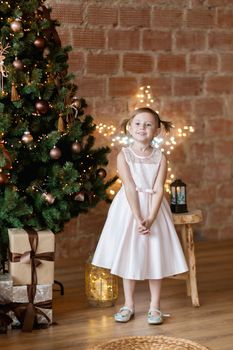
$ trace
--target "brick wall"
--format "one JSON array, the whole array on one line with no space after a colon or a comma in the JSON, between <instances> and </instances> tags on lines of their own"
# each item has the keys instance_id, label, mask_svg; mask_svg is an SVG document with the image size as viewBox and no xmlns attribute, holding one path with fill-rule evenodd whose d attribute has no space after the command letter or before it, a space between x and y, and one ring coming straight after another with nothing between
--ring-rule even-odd
<instances>
[{"instance_id":1,"label":"brick wall","mask_svg":"<svg viewBox=\"0 0 233 350\"><path fill-rule=\"evenodd\" d=\"M233 237L233 210L232 206L233 190L233 163L232 159L233 139L233 0L116 0L106 1L52 0L53 16L63 23L59 30L63 45L70 44L74 47L70 57L70 71L75 73L80 95L86 98L89 108L97 123L101 121L113 122L117 125L121 119L127 115L129 102L136 92L139 86L150 84L157 101L162 118L171 119L177 126L188 124L195 126L196 132L177 148L172 156L173 166L177 177L181 177L188 185L188 208L201 208L204 213L204 223L196 228L197 234L206 239L224 239ZM66 225L65 233L58 236L58 255L65 256L70 255L69 248L78 256L85 258L90 248L94 247L100 229L104 221L107 209L106 205L102 203L96 209ZM109 173L114 172L114 166L110 165Z\"/></svg>"}]
</instances>

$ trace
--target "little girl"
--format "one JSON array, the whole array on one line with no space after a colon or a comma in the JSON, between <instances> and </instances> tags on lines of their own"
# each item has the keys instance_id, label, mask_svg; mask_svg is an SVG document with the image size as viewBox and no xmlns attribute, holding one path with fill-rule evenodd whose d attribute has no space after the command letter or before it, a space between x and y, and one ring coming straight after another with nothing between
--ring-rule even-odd
<instances>
[{"instance_id":1,"label":"little girl","mask_svg":"<svg viewBox=\"0 0 233 350\"><path fill-rule=\"evenodd\" d=\"M123 284L125 300L124 306L114 316L116 322L128 322L134 315L134 293L136 280L149 280L151 298L147 320L149 324L162 324L165 315L160 310L160 295L162 278L181 273L187 271L187 267L181 246L173 224L170 208L164 196L164 186L167 170L167 162L163 153L151 145L152 140L160 131L161 124L168 132L172 126L170 122L161 120L158 114L150 108L138 108L129 119L124 122L124 128L131 136L134 142L128 147L123 147L117 158L117 166L119 175L123 183L122 187L115 197L110 207L107 219L93 258L92 264L112 270L110 272L123 278Z\"/></svg>"}]
</instances>

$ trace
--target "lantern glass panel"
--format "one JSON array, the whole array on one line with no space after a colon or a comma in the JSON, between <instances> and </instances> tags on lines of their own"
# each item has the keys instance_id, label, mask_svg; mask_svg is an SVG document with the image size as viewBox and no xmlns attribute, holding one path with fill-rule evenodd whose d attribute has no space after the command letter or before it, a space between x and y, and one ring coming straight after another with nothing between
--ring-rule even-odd
<instances>
[{"instance_id":1,"label":"lantern glass panel","mask_svg":"<svg viewBox=\"0 0 233 350\"><path fill-rule=\"evenodd\" d=\"M108 307L114 305L118 297L118 280L117 276L111 274L109 270L92 265L90 262L87 262L85 272L85 284L86 296L88 301L90 305L97 307Z\"/></svg>"},{"instance_id":2,"label":"lantern glass panel","mask_svg":"<svg viewBox=\"0 0 233 350\"><path fill-rule=\"evenodd\" d=\"M174 213L184 213L188 211L187 209L186 194L186 184L179 179L176 179L170 186L171 198L171 211Z\"/></svg>"}]
</instances>

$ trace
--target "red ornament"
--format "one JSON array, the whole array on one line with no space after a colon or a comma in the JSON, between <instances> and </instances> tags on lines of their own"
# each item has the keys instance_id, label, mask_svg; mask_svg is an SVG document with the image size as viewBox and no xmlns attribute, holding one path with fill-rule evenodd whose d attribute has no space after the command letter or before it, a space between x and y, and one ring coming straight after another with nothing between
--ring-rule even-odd
<instances>
[{"instance_id":1,"label":"red ornament","mask_svg":"<svg viewBox=\"0 0 233 350\"><path fill-rule=\"evenodd\" d=\"M54 146L50 151L50 156L51 158L56 160L60 158L62 154L60 149L58 147Z\"/></svg>"},{"instance_id":2,"label":"red ornament","mask_svg":"<svg viewBox=\"0 0 233 350\"><path fill-rule=\"evenodd\" d=\"M37 112L41 114L47 114L47 113L49 109L49 103L47 101L43 100L38 100L35 105Z\"/></svg>"},{"instance_id":3,"label":"red ornament","mask_svg":"<svg viewBox=\"0 0 233 350\"><path fill-rule=\"evenodd\" d=\"M37 37L34 42L34 45L39 49L44 49L45 45L45 43L46 43L44 38L42 37Z\"/></svg>"},{"instance_id":4,"label":"red ornament","mask_svg":"<svg viewBox=\"0 0 233 350\"><path fill-rule=\"evenodd\" d=\"M99 168L96 173L96 175L102 179L106 177L107 173L105 170L106 169L100 168Z\"/></svg>"}]
</instances>

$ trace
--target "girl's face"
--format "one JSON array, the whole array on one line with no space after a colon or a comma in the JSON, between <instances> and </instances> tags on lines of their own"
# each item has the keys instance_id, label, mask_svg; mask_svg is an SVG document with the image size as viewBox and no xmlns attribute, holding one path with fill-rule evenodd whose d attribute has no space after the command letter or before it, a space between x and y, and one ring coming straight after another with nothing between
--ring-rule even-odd
<instances>
[{"instance_id":1,"label":"girl's face","mask_svg":"<svg viewBox=\"0 0 233 350\"><path fill-rule=\"evenodd\" d=\"M133 138L137 141L145 143L150 143L153 139L158 133L159 129L158 128L157 121L156 121L154 116L151 114L147 112L143 112L138 114L130 121L129 127L129 131Z\"/></svg>"}]
</instances>

